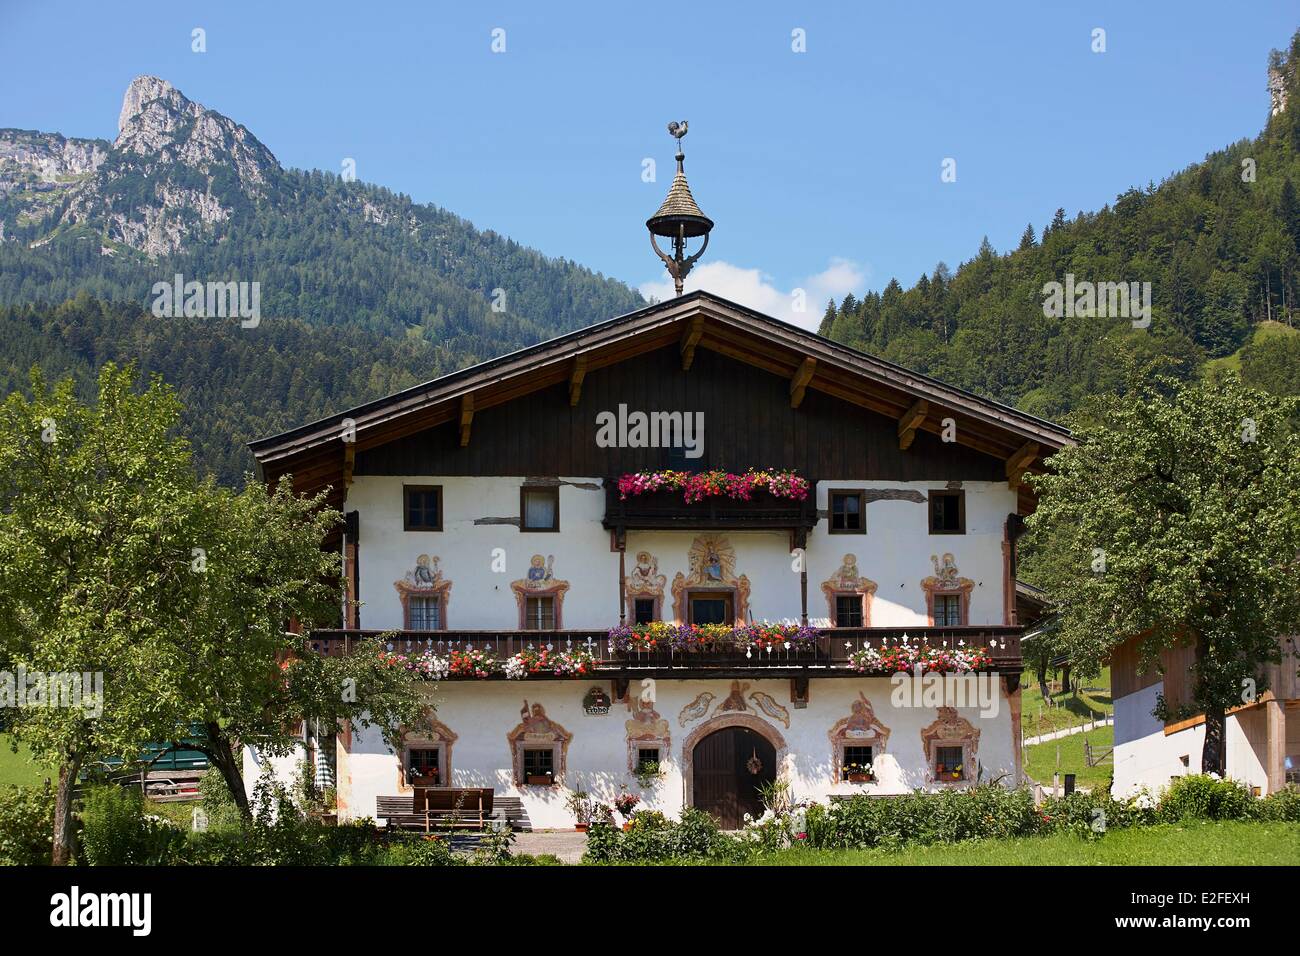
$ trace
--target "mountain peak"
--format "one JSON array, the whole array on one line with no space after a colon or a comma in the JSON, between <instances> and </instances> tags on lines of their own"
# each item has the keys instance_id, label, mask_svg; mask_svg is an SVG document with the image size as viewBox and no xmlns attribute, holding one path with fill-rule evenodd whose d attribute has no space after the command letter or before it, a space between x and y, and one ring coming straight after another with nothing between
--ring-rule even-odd
<instances>
[{"instance_id":1,"label":"mountain peak","mask_svg":"<svg viewBox=\"0 0 1300 956\"><path fill-rule=\"evenodd\" d=\"M155 76L141 75L132 80L125 93L119 119L118 127L119 137L131 121L142 112L146 104L156 99L167 98L174 109L181 110L190 102L167 81Z\"/></svg>"}]
</instances>

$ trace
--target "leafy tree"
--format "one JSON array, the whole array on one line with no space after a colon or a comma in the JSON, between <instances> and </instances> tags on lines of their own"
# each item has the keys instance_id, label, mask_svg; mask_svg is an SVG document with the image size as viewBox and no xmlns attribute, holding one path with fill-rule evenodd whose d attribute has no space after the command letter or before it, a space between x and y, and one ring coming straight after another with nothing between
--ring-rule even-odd
<instances>
[{"instance_id":1,"label":"leafy tree","mask_svg":"<svg viewBox=\"0 0 1300 956\"><path fill-rule=\"evenodd\" d=\"M100 373L95 406L78 403L69 380L49 389L39 373L32 373L31 400L14 393L0 407L0 588L0 660L11 673L21 667L30 675L102 675L102 693L82 699L80 706L29 706L10 711L10 730L29 745L35 760L58 767L54 817L53 863L69 863L72 846L71 798L80 770L96 759L139 752L142 742L169 734L172 729L155 705L160 693L158 639L177 626L181 599L191 582L192 535L186 503L194 483L187 444L174 435L180 412L174 396L156 380L143 394L133 390L134 373L107 364Z\"/></svg>"},{"instance_id":2,"label":"leafy tree","mask_svg":"<svg viewBox=\"0 0 1300 956\"><path fill-rule=\"evenodd\" d=\"M186 737L186 744L205 753L219 771L244 818L251 814L243 777L240 747L251 746L264 755L285 756L301 743L300 721L379 723L391 735L393 727L414 721L421 705L410 676L383 663L377 641L360 642L347 657L326 657L310 651L303 636L286 628L291 621L300 632L335 621L342 598L337 589L339 554L322 548L324 537L341 518L338 512L323 507L322 500L295 497L286 478L271 492L254 480L238 493L208 483L199 491L199 509L204 568L194 579L180 627L168 632L163 657L173 727L198 737Z\"/></svg>"},{"instance_id":3,"label":"leafy tree","mask_svg":"<svg viewBox=\"0 0 1300 956\"><path fill-rule=\"evenodd\" d=\"M1059 637L1075 661L1097 666L1115 644L1137 635L1142 666L1155 667L1161 649L1193 645L1193 703L1207 717L1202 770L1225 772L1225 710L1243 702L1243 679L1251 678L1262 691L1262 664L1279 660L1277 636L1300 627L1300 593L1294 585L1300 562L1300 439L1295 430L1300 400L1278 398L1243 386L1234 375L1213 383L1181 384L1164 376L1126 398L1106 402L1101 425L1082 429L1077 447L1066 448L1049 459L1054 473L1030 479L1043 498L1029 523L1034 532L1056 536L1075 557L1048 582L1059 611Z\"/></svg>"}]
</instances>

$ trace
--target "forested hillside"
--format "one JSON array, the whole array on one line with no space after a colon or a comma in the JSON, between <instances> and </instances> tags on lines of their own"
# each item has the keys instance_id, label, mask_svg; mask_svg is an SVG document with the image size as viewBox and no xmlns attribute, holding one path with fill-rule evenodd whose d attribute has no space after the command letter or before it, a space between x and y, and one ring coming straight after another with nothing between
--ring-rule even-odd
<instances>
[{"instance_id":1,"label":"forested hillside","mask_svg":"<svg viewBox=\"0 0 1300 956\"><path fill-rule=\"evenodd\" d=\"M136 305L106 304L84 294L57 307L27 306L0 307L0 394L27 388L31 367L40 365L48 381L72 375L84 400L92 400L98 370L104 362L135 363L144 376L160 375L175 388L184 405L184 431L202 468L227 484L238 484L254 463L245 443L311 421L343 408L405 388L459 367L461 359L417 337L398 337L343 327L316 327L293 318L264 321L255 329L241 329L238 323L184 318L156 318Z\"/></svg>"},{"instance_id":2,"label":"forested hillside","mask_svg":"<svg viewBox=\"0 0 1300 956\"><path fill-rule=\"evenodd\" d=\"M1254 140L1237 142L1155 186L1129 189L1102 210L1069 218L1062 209L1038 233L1028 225L1016 251L999 256L986 240L976 256L952 273L942 264L907 290L894 280L881 292L829 305L820 330L825 335L1039 415L1059 419L1085 407L1090 396L1125 391L1131 375L1159 368L1184 378L1207 368L1207 360L1230 356L1247 380L1277 391L1300 392L1300 334L1285 334L1288 326L1300 325L1300 198L1300 32L1286 53L1276 55L1271 65L1285 80L1288 104ZM1069 273L1078 281L1150 283L1152 309L1150 327L1136 330L1129 319L1044 317L1044 284L1064 281ZM1274 334L1252 335L1263 324Z\"/></svg>"}]
</instances>

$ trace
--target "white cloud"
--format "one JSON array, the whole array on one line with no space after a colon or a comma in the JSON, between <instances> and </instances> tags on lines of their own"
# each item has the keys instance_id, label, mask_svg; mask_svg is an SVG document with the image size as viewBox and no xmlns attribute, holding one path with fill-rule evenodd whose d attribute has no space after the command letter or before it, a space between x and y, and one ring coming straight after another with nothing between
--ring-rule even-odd
<instances>
[{"instance_id":1,"label":"white cloud","mask_svg":"<svg viewBox=\"0 0 1300 956\"><path fill-rule=\"evenodd\" d=\"M685 281L685 292L702 289L769 315L813 331L820 325L828 299L840 300L850 292L861 296L867 277L867 270L848 259L833 258L826 269L807 278L793 289L784 291L775 287L771 276L758 269L748 269L722 261L711 261L695 267ZM653 297L662 301L673 297L676 292L671 278L665 270L659 279L640 284L639 291L648 299ZM803 293L803 311L795 311L799 300L795 295L800 289Z\"/></svg>"}]
</instances>

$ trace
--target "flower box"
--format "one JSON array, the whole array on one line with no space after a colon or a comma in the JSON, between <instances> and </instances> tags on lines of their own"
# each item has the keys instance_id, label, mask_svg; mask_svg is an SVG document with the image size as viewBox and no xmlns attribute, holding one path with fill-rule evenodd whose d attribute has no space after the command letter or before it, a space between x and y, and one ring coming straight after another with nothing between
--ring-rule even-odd
<instances>
[{"instance_id":1,"label":"flower box","mask_svg":"<svg viewBox=\"0 0 1300 956\"><path fill-rule=\"evenodd\" d=\"M583 833L589 831L589 823L577 823L574 828L576 832Z\"/></svg>"},{"instance_id":2,"label":"flower box","mask_svg":"<svg viewBox=\"0 0 1300 956\"><path fill-rule=\"evenodd\" d=\"M543 786L552 786L554 783L554 778L549 775L542 774L538 775L529 775L525 778L528 785Z\"/></svg>"},{"instance_id":3,"label":"flower box","mask_svg":"<svg viewBox=\"0 0 1300 956\"><path fill-rule=\"evenodd\" d=\"M864 784L874 782L875 778L873 774L867 773L850 773L846 775L847 781L852 784Z\"/></svg>"}]
</instances>

